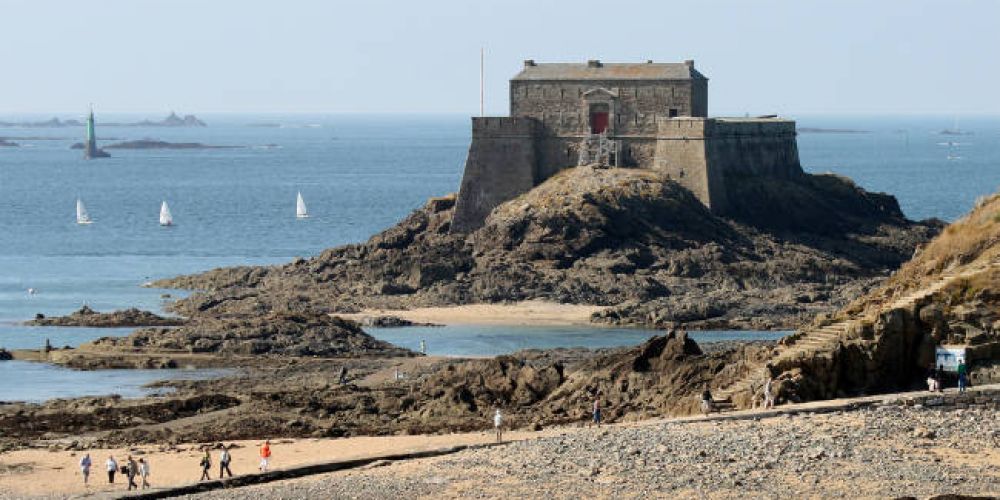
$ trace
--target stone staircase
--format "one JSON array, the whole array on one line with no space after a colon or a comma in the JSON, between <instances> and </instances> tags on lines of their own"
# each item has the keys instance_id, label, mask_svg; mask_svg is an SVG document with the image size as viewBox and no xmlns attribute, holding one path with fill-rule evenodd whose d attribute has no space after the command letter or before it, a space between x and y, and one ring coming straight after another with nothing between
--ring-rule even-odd
<instances>
[{"instance_id":1,"label":"stone staircase","mask_svg":"<svg viewBox=\"0 0 1000 500\"><path fill-rule=\"evenodd\" d=\"M750 393L755 404L769 375L765 367L765 363L773 363L794 359L807 359L831 350L841 342L851 324L852 320L844 320L817 327L811 327L794 335L793 339L778 345L771 357L764 363L758 363L750 369L746 375L732 384L717 391L712 395L717 408L738 409L732 398L735 394ZM938 279L926 286L897 299L881 310L885 311L911 307L915 303L940 291L956 280L971 277L992 267L1000 267L1000 257L985 264L960 272L953 270L943 272Z\"/></svg>"}]
</instances>

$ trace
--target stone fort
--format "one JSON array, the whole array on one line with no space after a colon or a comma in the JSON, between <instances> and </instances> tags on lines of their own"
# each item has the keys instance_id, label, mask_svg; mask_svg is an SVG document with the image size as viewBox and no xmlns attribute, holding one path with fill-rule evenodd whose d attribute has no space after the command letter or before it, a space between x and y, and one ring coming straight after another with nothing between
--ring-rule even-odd
<instances>
[{"instance_id":1,"label":"stone fort","mask_svg":"<svg viewBox=\"0 0 1000 500\"><path fill-rule=\"evenodd\" d=\"M688 189L715 214L727 214L726 184L747 176L793 177L802 175L795 137L795 122L771 116L752 118L708 118L708 79L697 70L692 60L681 63L606 63L596 60L580 63L538 63L527 59L521 72L510 80L510 117L473 117L472 137L451 230L468 233L480 227L494 207L527 191L563 169L583 165L656 169Z\"/></svg>"}]
</instances>

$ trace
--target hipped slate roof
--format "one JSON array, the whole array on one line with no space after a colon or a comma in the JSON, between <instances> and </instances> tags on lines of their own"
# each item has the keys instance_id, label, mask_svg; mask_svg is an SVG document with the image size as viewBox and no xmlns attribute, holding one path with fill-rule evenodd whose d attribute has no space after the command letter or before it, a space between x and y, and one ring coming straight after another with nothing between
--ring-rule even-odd
<instances>
[{"instance_id":1,"label":"hipped slate roof","mask_svg":"<svg viewBox=\"0 0 1000 500\"><path fill-rule=\"evenodd\" d=\"M705 79L707 78L695 69L692 64L680 63L596 63L534 63L530 61L526 61L524 69L514 77L512 81L578 80L679 80Z\"/></svg>"}]
</instances>

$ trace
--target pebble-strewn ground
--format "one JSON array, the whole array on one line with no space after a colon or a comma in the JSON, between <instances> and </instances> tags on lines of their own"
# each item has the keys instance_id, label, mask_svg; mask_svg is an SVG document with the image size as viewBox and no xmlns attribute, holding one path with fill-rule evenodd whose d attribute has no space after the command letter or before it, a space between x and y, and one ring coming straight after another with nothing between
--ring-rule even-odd
<instances>
[{"instance_id":1,"label":"pebble-strewn ground","mask_svg":"<svg viewBox=\"0 0 1000 500\"><path fill-rule=\"evenodd\" d=\"M738 498L926 497L947 493L1000 495L1000 410L937 410L888 406L848 413L773 418L757 421L654 424L631 427L610 427L441 457L245 488L237 491L246 498L313 499L317 498L516 497L522 498L685 497ZM232 498L236 491L207 492L194 498Z\"/></svg>"}]
</instances>

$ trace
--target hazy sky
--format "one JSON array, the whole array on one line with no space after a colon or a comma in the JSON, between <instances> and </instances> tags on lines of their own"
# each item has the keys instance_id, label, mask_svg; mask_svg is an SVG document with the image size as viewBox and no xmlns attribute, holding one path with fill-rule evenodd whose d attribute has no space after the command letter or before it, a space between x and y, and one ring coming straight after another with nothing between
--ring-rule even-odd
<instances>
[{"instance_id":1,"label":"hazy sky","mask_svg":"<svg viewBox=\"0 0 1000 500\"><path fill-rule=\"evenodd\" d=\"M710 114L754 113L1000 113L1000 2L991 0L737 1L512 0L488 1L274 0L166 0L0 0L0 114L79 111L92 101L105 112L417 112L478 113L479 92L479 47L486 46L487 113L507 114L507 82L528 58L544 61L630 61L695 59L697 67L710 78Z\"/></svg>"}]
</instances>

